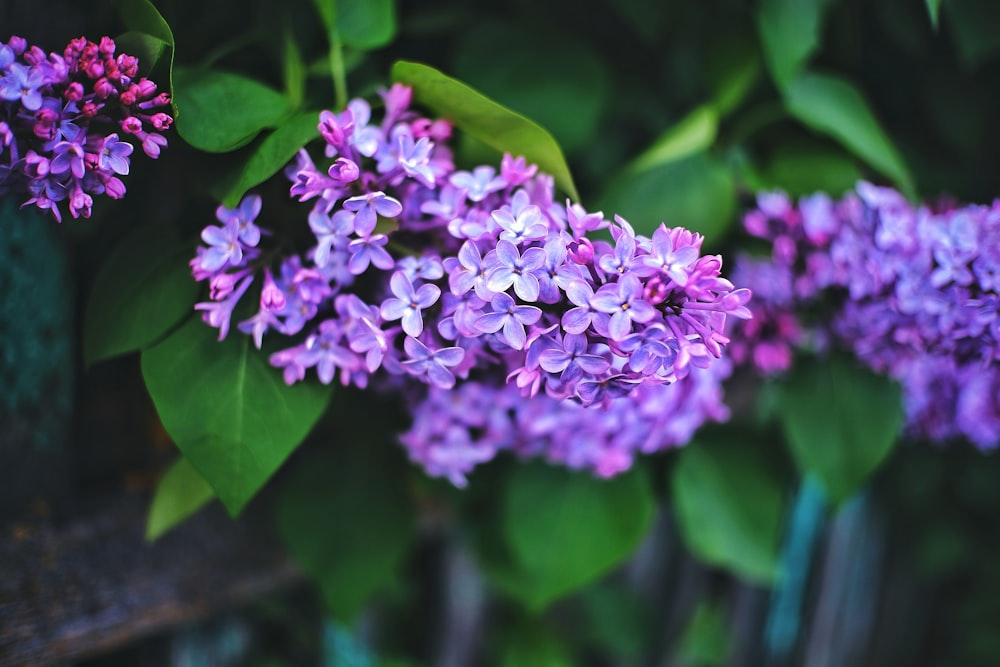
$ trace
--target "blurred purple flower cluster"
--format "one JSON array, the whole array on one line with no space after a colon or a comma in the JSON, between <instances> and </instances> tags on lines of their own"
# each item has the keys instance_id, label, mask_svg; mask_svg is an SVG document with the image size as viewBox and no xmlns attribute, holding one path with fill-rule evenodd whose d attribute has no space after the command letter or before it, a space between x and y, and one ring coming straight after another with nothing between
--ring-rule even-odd
<instances>
[{"instance_id":1,"label":"blurred purple flower cluster","mask_svg":"<svg viewBox=\"0 0 1000 667\"><path fill-rule=\"evenodd\" d=\"M997 446L1000 437L1000 200L989 206L942 207L912 206L897 191L862 182L854 192L836 201L821 193L803 198L795 205L782 193L760 195L757 209L747 214L743 223L748 232L772 243L772 255L766 259L739 257L733 278L754 289L754 319L736 333L729 352L736 363L751 362L763 373L777 373L791 366L793 346L806 345L821 348L835 343L846 347L872 369L898 380L903 388L909 434L938 441L965 437L984 449Z\"/></svg>"},{"instance_id":2,"label":"blurred purple flower cluster","mask_svg":"<svg viewBox=\"0 0 1000 667\"><path fill-rule=\"evenodd\" d=\"M553 178L522 159L505 155L498 169L484 165L469 171L456 170L447 144L452 126L425 118L410 109L411 90L398 85L382 94L386 113L380 124L372 124L369 104L354 99L342 113L322 112L318 129L325 142L326 168L318 168L304 149L288 172L293 197L314 202L308 217L312 245L303 253L283 256L272 274L273 253L261 251L260 198L248 196L235 211L220 207L191 264L196 279L209 281L211 300L196 306L224 339L235 309L253 282L260 280L257 312L236 326L260 347L267 332L296 337L296 344L273 353L269 359L292 385L313 368L321 381L365 386L377 371L397 380L412 378L430 386L428 397L417 405L414 428L403 438L413 457L432 472L462 483L465 471L506 448L612 474L630 466L632 453L680 443L704 420L724 418L719 383L728 366L716 362L729 339L723 334L727 317L750 318L748 289L737 289L721 275L721 257L701 254L702 236L662 224L650 238L638 235L623 218L611 222L574 204L553 201ZM541 410L551 419L571 418L595 426L584 435L574 429L573 440L524 429L520 421ZM604 230L611 240L591 240L586 233ZM496 425L491 432L475 419ZM699 378L669 386L690 375Z\"/></svg>"},{"instance_id":3,"label":"blurred purple flower cluster","mask_svg":"<svg viewBox=\"0 0 1000 667\"><path fill-rule=\"evenodd\" d=\"M126 54L117 54L114 40L104 36L98 45L82 37L71 41L62 54L46 53L16 36L0 46L0 193L28 194L24 205L33 204L61 221L60 203L65 202L72 217L90 217L94 196L105 195L117 200L125 195L125 187L119 177L129 174L133 142L138 141L147 155L155 159L168 141L160 134L172 124L172 117L162 110L170 101L168 92L158 92L155 82L138 77L138 59Z\"/></svg>"}]
</instances>

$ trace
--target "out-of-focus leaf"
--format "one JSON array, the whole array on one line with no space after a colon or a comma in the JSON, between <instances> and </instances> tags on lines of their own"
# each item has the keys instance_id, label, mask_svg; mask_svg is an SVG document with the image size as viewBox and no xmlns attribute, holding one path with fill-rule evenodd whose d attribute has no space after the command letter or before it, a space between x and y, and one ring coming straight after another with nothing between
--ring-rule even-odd
<instances>
[{"instance_id":1,"label":"out-of-focus leaf","mask_svg":"<svg viewBox=\"0 0 1000 667\"><path fill-rule=\"evenodd\" d=\"M284 51L283 60L285 91L291 108L297 110L301 105L305 95L306 69L298 45L290 28L286 27L284 34Z\"/></svg>"},{"instance_id":2,"label":"out-of-focus leaf","mask_svg":"<svg viewBox=\"0 0 1000 667\"><path fill-rule=\"evenodd\" d=\"M701 560L727 569L736 575L755 583L772 583L778 574L780 529L783 512L783 490L781 481L761 455L761 450L745 444L736 445L696 441L682 450L677 466L673 470L671 486L674 510L680 531L690 549Z\"/></svg>"},{"instance_id":3,"label":"out-of-focus leaf","mask_svg":"<svg viewBox=\"0 0 1000 667\"><path fill-rule=\"evenodd\" d=\"M829 0L763 0L758 15L758 26L766 60L775 81L781 89L786 87L804 67L820 43L823 15Z\"/></svg>"},{"instance_id":4,"label":"out-of-focus leaf","mask_svg":"<svg viewBox=\"0 0 1000 667\"><path fill-rule=\"evenodd\" d=\"M142 72L148 72L155 66L169 45L160 39L145 33L137 31L128 31L117 36L115 40L118 53L126 53L137 58Z\"/></svg>"},{"instance_id":5,"label":"out-of-focus leaf","mask_svg":"<svg viewBox=\"0 0 1000 667\"><path fill-rule=\"evenodd\" d=\"M711 104L721 117L737 109L759 78L761 67L760 57L755 41L748 35L727 33L722 34L711 42L705 54L707 75L711 93Z\"/></svg>"},{"instance_id":6,"label":"out-of-focus leaf","mask_svg":"<svg viewBox=\"0 0 1000 667\"><path fill-rule=\"evenodd\" d=\"M214 70L178 69L175 73L174 101L179 111L176 125L178 132L190 144L196 148L210 152L228 152L247 144L263 129L278 126L290 111L288 100L284 95L254 80L240 75Z\"/></svg>"},{"instance_id":7,"label":"out-of-focus leaf","mask_svg":"<svg viewBox=\"0 0 1000 667\"><path fill-rule=\"evenodd\" d=\"M191 244L180 241L172 228L160 226L136 229L117 246L102 265L89 294L84 314L83 333L83 358L86 365L141 349L153 343L190 313L200 288L191 276L187 262L193 252Z\"/></svg>"},{"instance_id":8,"label":"out-of-focus leaf","mask_svg":"<svg viewBox=\"0 0 1000 667\"><path fill-rule=\"evenodd\" d=\"M938 30L939 24L940 8L943 0L925 0L929 17L932 25L935 30Z\"/></svg>"},{"instance_id":9,"label":"out-of-focus leaf","mask_svg":"<svg viewBox=\"0 0 1000 667\"><path fill-rule=\"evenodd\" d=\"M456 47L454 73L458 79L471 83L484 94L536 122L550 132L566 152L571 153L590 144L612 95L611 79L606 66L593 49L586 49L581 42L548 32L544 37L534 38L530 32L524 34L523 42L533 44L531 49L511 48L510 35L524 33L524 28L492 23L485 23L465 32ZM504 57L498 58L497 53L504 53Z\"/></svg>"},{"instance_id":10,"label":"out-of-focus leaf","mask_svg":"<svg viewBox=\"0 0 1000 667\"><path fill-rule=\"evenodd\" d=\"M862 175L853 158L835 147L825 146L818 142L789 142L775 147L758 173L763 179L760 189L780 189L792 196L798 196L821 192L838 195L853 188Z\"/></svg>"},{"instance_id":11,"label":"out-of-focus leaf","mask_svg":"<svg viewBox=\"0 0 1000 667\"><path fill-rule=\"evenodd\" d=\"M164 427L187 459L208 482L232 515L236 515L302 441L325 410L331 393L330 388L311 382L300 382L290 387L284 384L279 372L268 365L266 355L252 347L249 337L234 332L223 342L217 341L217 331L195 317L168 337L142 353L142 373Z\"/></svg>"},{"instance_id":12,"label":"out-of-focus leaf","mask_svg":"<svg viewBox=\"0 0 1000 667\"><path fill-rule=\"evenodd\" d=\"M684 159L708 149L713 143L716 137L718 128L718 113L712 106L701 106L694 110L665 132L645 151L628 166L631 171L641 171Z\"/></svg>"},{"instance_id":13,"label":"out-of-focus leaf","mask_svg":"<svg viewBox=\"0 0 1000 667\"><path fill-rule=\"evenodd\" d=\"M832 501L839 503L848 499L889 454L899 434L903 420L902 400L899 385L885 377L873 373L844 358L836 357L825 360L807 359L797 361L790 374L778 386L778 414L794 459L802 473L815 475Z\"/></svg>"},{"instance_id":14,"label":"out-of-focus leaf","mask_svg":"<svg viewBox=\"0 0 1000 667\"><path fill-rule=\"evenodd\" d=\"M948 0L946 14L948 27L961 63L968 68L974 68L996 57L1000 52L1000 32L995 28L1000 22L1000 4L990 0Z\"/></svg>"},{"instance_id":15,"label":"out-of-focus leaf","mask_svg":"<svg viewBox=\"0 0 1000 667\"><path fill-rule=\"evenodd\" d=\"M319 112L309 111L294 116L267 136L253 149L252 153L245 163L237 181L229 190L224 199L224 204L231 208L237 206L240 200L248 190L265 181L286 166L297 152L311 140L319 136L317 128Z\"/></svg>"},{"instance_id":16,"label":"out-of-focus leaf","mask_svg":"<svg viewBox=\"0 0 1000 667\"><path fill-rule=\"evenodd\" d=\"M370 50L386 46L395 38L397 28L395 4L395 0L336 0L337 29L344 44L361 50Z\"/></svg>"},{"instance_id":17,"label":"out-of-focus leaf","mask_svg":"<svg viewBox=\"0 0 1000 667\"><path fill-rule=\"evenodd\" d=\"M682 226L703 234L709 242L719 239L734 221L736 194L731 172L716 159L707 153L700 153L677 162L669 163L638 172L627 171L610 185L599 206L608 215L616 212L631 222L638 233L650 235L662 221L669 227Z\"/></svg>"},{"instance_id":18,"label":"out-of-focus leaf","mask_svg":"<svg viewBox=\"0 0 1000 667\"><path fill-rule=\"evenodd\" d=\"M559 145L551 135L535 123L488 98L460 81L446 76L433 68L418 63L399 61L392 68L393 80L413 87L415 99L436 113L448 118L462 129L496 150L508 152L515 156L524 156L529 162L537 164L541 170L553 175L556 183L574 200L580 199Z\"/></svg>"},{"instance_id":19,"label":"out-of-focus leaf","mask_svg":"<svg viewBox=\"0 0 1000 667\"><path fill-rule=\"evenodd\" d=\"M813 73L802 73L787 86L785 100L789 112L812 129L835 138L849 150L886 176L893 179L900 189L909 194L914 193L914 183L908 168L889 137L873 114L861 93L850 83L835 76Z\"/></svg>"},{"instance_id":20,"label":"out-of-focus leaf","mask_svg":"<svg viewBox=\"0 0 1000 667\"><path fill-rule=\"evenodd\" d=\"M393 451L376 443L358 442L331 442L328 451L296 469L282 486L276 509L277 525L283 541L308 575L318 583L328 607L341 620L352 621L375 593L393 583L415 532L413 506L407 497L400 468L391 458Z\"/></svg>"},{"instance_id":21,"label":"out-of-focus leaf","mask_svg":"<svg viewBox=\"0 0 1000 667\"><path fill-rule=\"evenodd\" d=\"M143 33L160 42L171 49L168 78L169 87L173 92L173 70L175 41L170 27L156 8L149 0L115 0L115 4L123 21L129 31ZM147 56L157 51L156 47L148 40L144 40L145 44L144 49L152 49ZM152 69L156 60L145 63L139 62L145 68ZM156 55L157 60L163 49L159 49L160 53ZM176 113L176 103L174 109Z\"/></svg>"},{"instance_id":22,"label":"out-of-focus leaf","mask_svg":"<svg viewBox=\"0 0 1000 667\"><path fill-rule=\"evenodd\" d=\"M714 667L724 665L731 650L730 635L727 625L725 611L719 606L702 600L687 625L675 651L675 657L679 664L701 667Z\"/></svg>"},{"instance_id":23,"label":"out-of-focus leaf","mask_svg":"<svg viewBox=\"0 0 1000 667\"><path fill-rule=\"evenodd\" d=\"M573 659L568 647L543 626L536 623L521 623L505 634L499 664L503 667L572 667L580 663Z\"/></svg>"},{"instance_id":24,"label":"out-of-focus leaf","mask_svg":"<svg viewBox=\"0 0 1000 667\"><path fill-rule=\"evenodd\" d=\"M167 471L158 483L147 518L146 539L151 541L156 539L199 510L214 497L213 489L185 458L180 458Z\"/></svg>"},{"instance_id":25,"label":"out-of-focus leaf","mask_svg":"<svg viewBox=\"0 0 1000 667\"><path fill-rule=\"evenodd\" d=\"M547 465L534 463L521 465L511 471L503 500L503 533L515 559L523 571L534 579L534 586L520 591L525 603L531 608L541 609L554 600L592 581L626 558L645 535L653 514L654 502L646 477L638 469L606 481L584 473L573 473Z\"/></svg>"}]
</instances>

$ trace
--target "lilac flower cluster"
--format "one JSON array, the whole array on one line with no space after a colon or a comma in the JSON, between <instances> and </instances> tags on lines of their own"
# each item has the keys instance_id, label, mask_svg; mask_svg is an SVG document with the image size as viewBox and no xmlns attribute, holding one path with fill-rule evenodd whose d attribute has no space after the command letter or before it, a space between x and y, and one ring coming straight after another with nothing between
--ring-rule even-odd
<instances>
[{"instance_id":1,"label":"lilac flower cluster","mask_svg":"<svg viewBox=\"0 0 1000 667\"><path fill-rule=\"evenodd\" d=\"M743 223L750 233L772 242L770 259L740 258L733 276L754 288L754 319L735 336L729 351L736 362L751 361L760 371L774 374L790 366L793 345L844 345L873 370L894 377L903 387L909 434L938 441L965 437L984 449L997 446L1000 437L1000 200L989 206L942 207L912 206L896 191L862 182L855 191L836 202L822 193L803 198L795 205L780 192L762 195Z\"/></svg>"},{"instance_id":2,"label":"lilac flower cluster","mask_svg":"<svg viewBox=\"0 0 1000 667\"><path fill-rule=\"evenodd\" d=\"M410 377L432 387L418 408L414 429L404 438L413 456L432 472L459 481L470 466L501 449L525 449L494 438L473 438L469 431L441 445L421 424L444 405L468 412L456 397L489 396L498 407L529 398L516 411L548 410L570 402L569 411L599 405L608 443L551 444L542 446L549 458L611 474L627 467L632 452L682 441L665 428L652 435L642 429L659 425L660 417L697 424L724 414L717 391L722 372L698 374L721 356L727 315L749 319L749 293L721 277L721 257L701 254L702 237L684 229L660 226L650 238L638 235L623 218L609 221L574 204L554 202L553 179L522 159L505 155L498 169L484 164L470 171L456 170L447 144L452 128L446 121L426 119L409 108L411 90L398 85L383 93L385 113L380 124L372 124L369 104L354 99L342 113L322 112L317 129L325 141L326 168L318 168L304 149L288 172L293 198L313 202L308 218L312 244L302 253L285 256L272 274L271 254L261 251L260 198L250 195L235 209L218 208L218 224L207 227L191 267L196 279L210 282L210 300L195 306L224 339L236 307L255 281L260 281L256 313L236 325L260 347L267 332L297 337L297 343L271 354L270 361L291 385L313 368L321 381L365 386L378 371L397 381ZM660 398L663 386L697 374L690 386L714 385L687 392L702 399ZM662 406L664 414L640 419L629 429L609 426L624 421L624 410L639 411L643 404ZM695 406L689 416L672 413L666 405ZM605 229L612 241L589 239L586 233ZM616 463L597 451L602 448L618 451ZM576 446L577 453L557 454L557 450ZM439 454L453 463L434 462ZM631 397L614 409L618 397Z\"/></svg>"},{"instance_id":3,"label":"lilac flower cluster","mask_svg":"<svg viewBox=\"0 0 1000 667\"><path fill-rule=\"evenodd\" d=\"M90 217L94 196L105 195L114 199L123 198L126 188L119 177L128 174L135 140L149 157L156 159L167 142L161 133L171 125L172 117L161 109L170 103L169 93L158 91L155 83L138 75L138 59L126 54L117 54L114 40L104 36L98 45L82 37L71 41L62 54L46 53L17 36L0 45L0 193L28 194L24 205L33 204L61 221L60 203L65 202L72 217Z\"/></svg>"}]
</instances>

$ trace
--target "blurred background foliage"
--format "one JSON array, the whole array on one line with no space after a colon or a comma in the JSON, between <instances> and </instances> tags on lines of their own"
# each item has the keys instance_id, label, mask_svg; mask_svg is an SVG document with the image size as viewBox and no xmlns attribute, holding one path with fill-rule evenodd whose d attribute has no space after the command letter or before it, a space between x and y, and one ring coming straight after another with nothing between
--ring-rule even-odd
<instances>
[{"instance_id":1,"label":"blurred background foliage","mask_svg":"<svg viewBox=\"0 0 1000 667\"><path fill-rule=\"evenodd\" d=\"M836 465L851 470L842 488L817 490L815 479L802 474L773 407L796 393L738 377L728 387L734 420L700 434L689 449L653 457L602 493L597 511L588 482L559 471L500 460L473 475L471 489L461 492L413 473L395 442L394 407L346 391L261 500L320 595L261 602L232 625L276 638L271 644L217 638L243 648L211 664L206 643L189 664L780 665L994 665L999 663L1000 462L962 443L946 448L865 441L857 457L847 448ZM725 253L746 246L738 218L760 190L843 193L861 178L894 185L913 199L988 202L998 193L1000 134L992 128L1000 103L1000 5L990 0L735 0L503 1L482 5L452 0L340 2L338 22L348 94L369 97L387 83L392 63L402 58L429 64L547 127L561 145L587 208L621 214L647 235L660 221L705 233L709 249ZM221 0L211 3L155 0L173 31L178 131L160 162L136 172L127 199L86 225L63 224L74 244L82 297L126 229L164 222L192 235L208 221L218 201L252 182L244 167L265 150L289 156L314 129L314 113L337 100L326 25L311 0ZM105 482L113 470L163 466L169 450L136 453L134 439L150 440L152 419L124 426L98 404L102 396L134 401L138 365L128 357L81 373L72 483L82 490ZM62 3L44 16L16 1L0 7L2 22L34 43L55 45L84 31L91 37L125 27L111 5ZM253 80L250 107L237 109L231 91L205 103L205 68ZM491 149L466 137L458 159L467 165L497 156ZM128 664L152 651L147 643L91 663ZM559 526L573 549L556 557L541 548ZM275 201L286 199L287 185L279 175L259 187ZM456 658L446 648L466 635L477 640ZM365 443L364 448L323 451L330 441ZM344 426L356 414L378 415L357 428Z\"/></svg>"}]
</instances>

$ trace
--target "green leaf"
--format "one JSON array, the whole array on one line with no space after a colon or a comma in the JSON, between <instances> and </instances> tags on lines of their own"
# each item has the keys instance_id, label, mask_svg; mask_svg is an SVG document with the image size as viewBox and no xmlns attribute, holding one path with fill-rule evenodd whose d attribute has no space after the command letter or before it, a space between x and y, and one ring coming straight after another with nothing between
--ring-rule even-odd
<instances>
[{"instance_id":1,"label":"green leaf","mask_svg":"<svg viewBox=\"0 0 1000 667\"><path fill-rule=\"evenodd\" d=\"M168 78L169 87L172 93L174 89L173 75L174 51L175 43L171 28L153 4L148 0L115 0L115 4L121 17L128 30L146 34L160 42L171 49ZM140 62L142 66L151 69L155 65L155 61L146 63ZM150 41L146 40L146 49L151 47ZM176 117L176 103L173 103Z\"/></svg>"},{"instance_id":2,"label":"green leaf","mask_svg":"<svg viewBox=\"0 0 1000 667\"><path fill-rule=\"evenodd\" d=\"M405 492L405 481L396 460L397 451L378 442L328 442L328 449L296 469L283 485L277 502L276 515L279 534L304 571L319 584L325 602L338 619L352 621L375 593L393 584L415 533L415 515Z\"/></svg>"},{"instance_id":3,"label":"green leaf","mask_svg":"<svg viewBox=\"0 0 1000 667\"><path fill-rule=\"evenodd\" d=\"M565 643L559 641L548 628L536 622L522 622L505 632L500 653L500 667L572 667L579 664L573 657Z\"/></svg>"},{"instance_id":4,"label":"green leaf","mask_svg":"<svg viewBox=\"0 0 1000 667\"><path fill-rule=\"evenodd\" d=\"M631 554L646 533L653 515L654 501L647 479L638 469L609 480L597 479L586 473L574 472L538 463L519 465L511 471L503 500L503 532L512 554L523 572L534 580L535 586L520 591L523 600L530 608L541 609L557 598L585 585L608 571Z\"/></svg>"},{"instance_id":5,"label":"green leaf","mask_svg":"<svg viewBox=\"0 0 1000 667\"><path fill-rule=\"evenodd\" d=\"M157 539L185 519L199 510L214 497L213 489L185 458L180 458L171 466L158 483L147 518L146 539L152 541Z\"/></svg>"},{"instance_id":6,"label":"green leaf","mask_svg":"<svg viewBox=\"0 0 1000 667\"><path fill-rule=\"evenodd\" d=\"M760 189L780 189L795 197L820 192L838 195L852 189L862 176L854 159L841 149L814 142L790 142L776 145L762 167L759 174L763 179Z\"/></svg>"},{"instance_id":7,"label":"green leaf","mask_svg":"<svg viewBox=\"0 0 1000 667\"><path fill-rule=\"evenodd\" d=\"M821 482L827 495L837 504L847 500L888 455L897 439L903 422L901 391L899 385L889 379L857 366L853 361L838 357L825 360L807 359L797 361L788 377L778 384L778 415L794 458L803 475L814 474Z\"/></svg>"},{"instance_id":8,"label":"green leaf","mask_svg":"<svg viewBox=\"0 0 1000 667\"><path fill-rule=\"evenodd\" d=\"M700 153L679 161L636 172L628 170L612 182L601 201L600 209L619 214L632 223L638 233L650 235L662 221L669 227L683 226L703 234L710 243L721 237L735 220L736 192L731 172L716 159L707 153Z\"/></svg>"},{"instance_id":9,"label":"green leaf","mask_svg":"<svg viewBox=\"0 0 1000 667\"><path fill-rule=\"evenodd\" d=\"M711 92L711 104L721 117L738 108L750 92L760 75L761 61L755 42L749 35L722 33L716 37L705 55L706 61L706 73Z\"/></svg>"},{"instance_id":10,"label":"green leaf","mask_svg":"<svg viewBox=\"0 0 1000 667\"><path fill-rule=\"evenodd\" d=\"M940 9L942 0L925 0L929 17L931 22L931 24L935 31L938 29L939 25Z\"/></svg>"},{"instance_id":11,"label":"green leaf","mask_svg":"<svg viewBox=\"0 0 1000 667\"><path fill-rule=\"evenodd\" d=\"M914 194L914 182L906 164L870 109L862 95L852 84L835 76L813 73L803 73L790 83L785 92L786 105L790 113L815 131L831 136L849 150L886 176L894 180L901 190L910 195Z\"/></svg>"},{"instance_id":12,"label":"green leaf","mask_svg":"<svg viewBox=\"0 0 1000 667\"><path fill-rule=\"evenodd\" d=\"M993 0L949 0L947 6L947 25L961 64L970 69L977 67L996 57L1000 51L1000 36L995 27L1000 19L1000 5Z\"/></svg>"},{"instance_id":13,"label":"green leaf","mask_svg":"<svg viewBox=\"0 0 1000 667\"><path fill-rule=\"evenodd\" d=\"M773 77L779 88L785 88L806 65L810 57L819 45L821 34L823 15L830 0L763 0L758 14L757 21L766 60Z\"/></svg>"},{"instance_id":14,"label":"green leaf","mask_svg":"<svg viewBox=\"0 0 1000 667\"><path fill-rule=\"evenodd\" d=\"M283 168L294 157L298 150L304 146L311 140L319 136L317 128L319 112L309 111L294 116L271 133L255 146L250 156L246 161L236 183L228 190L223 203L230 208L237 206L240 200L248 190L265 181Z\"/></svg>"},{"instance_id":15,"label":"green leaf","mask_svg":"<svg viewBox=\"0 0 1000 667\"><path fill-rule=\"evenodd\" d=\"M147 72L154 68L168 46L165 42L158 38L139 31L128 31L115 37L117 53L126 53L137 58L142 71Z\"/></svg>"},{"instance_id":16,"label":"green leaf","mask_svg":"<svg viewBox=\"0 0 1000 667\"><path fill-rule=\"evenodd\" d=\"M336 19L337 29L343 42L347 46L362 50L373 50L387 45L395 38L397 26L394 0L336 0Z\"/></svg>"},{"instance_id":17,"label":"green leaf","mask_svg":"<svg viewBox=\"0 0 1000 667\"><path fill-rule=\"evenodd\" d=\"M641 171L684 159L702 152L712 146L718 131L718 113L711 106L701 106L693 111L659 137L653 144L629 165L630 170Z\"/></svg>"},{"instance_id":18,"label":"green leaf","mask_svg":"<svg viewBox=\"0 0 1000 667\"><path fill-rule=\"evenodd\" d=\"M473 83L478 91L505 106L533 120L552 134L562 149L568 153L591 147L603 117L614 95L611 76L605 63L594 50L567 36L549 32L537 37L523 26L493 21L483 22L463 32L455 47L454 74L460 80ZM519 35L523 43L532 43L532 49L510 49L511 35ZM504 57L497 59L497 53L505 53Z\"/></svg>"},{"instance_id":19,"label":"green leaf","mask_svg":"<svg viewBox=\"0 0 1000 667\"><path fill-rule=\"evenodd\" d=\"M763 457L761 449L742 443L693 442L680 452L680 460L672 472L671 488L674 509L680 532L691 551L702 561L722 567L751 582L767 584L773 582L778 575L780 534L784 493L780 480Z\"/></svg>"},{"instance_id":20,"label":"green leaf","mask_svg":"<svg viewBox=\"0 0 1000 667\"><path fill-rule=\"evenodd\" d=\"M284 50L283 61L285 90L291 109L298 109L304 100L307 75L306 68L292 30L286 25L284 32Z\"/></svg>"},{"instance_id":21,"label":"green leaf","mask_svg":"<svg viewBox=\"0 0 1000 667\"><path fill-rule=\"evenodd\" d=\"M731 651L730 633L727 624L725 610L720 606L703 600L697 607L681 637L674 657L678 664L687 665L696 665L700 667L714 667L724 665Z\"/></svg>"},{"instance_id":22,"label":"green leaf","mask_svg":"<svg viewBox=\"0 0 1000 667\"><path fill-rule=\"evenodd\" d=\"M568 167L558 145L549 133L528 119L502 106L462 83L426 65L399 60L392 68L392 80L414 87L414 99L436 113L448 118L463 130L496 150L508 152L515 156L524 156L529 162L537 164L542 171L552 174L556 183L574 200L580 200Z\"/></svg>"},{"instance_id":23,"label":"green leaf","mask_svg":"<svg viewBox=\"0 0 1000 667\"><path fill-rule=\"evenodd\" d=\"M164 427L185 456L212 487L232 515L236 515L306 436L328 405L331 388L309 382L300 382L290 387L283 383L279 372L267 364L267 355L253 348L248 337L234 332L223 342L216 341L217 332L198 318L191 318L185 325L156 345L143 351L141 361L143 376Z\"/></svg>"},{"instance_id":24,"label":"green leaf","mask_svg":"<svg viewBox=\"0 0 1000 667\"><path fill-rule=\"evenodd\" d=\"M290 111L288 100L280 93L254 80L235 74L220 71L177 68L175 75L174 100L179 112L176 125L181 136L194 147L209 152L228 152L247 144L263 129L278 126Z\"/></svg>"},{"instance_id":25,"label":"green leaf","mask_svg":"<svg viewBox=\"0 0 1000 667\"><path fill-rule=\"evenodd\" d=\"M82 348L85 365L144 348L156 341L191 313L200 288L191 276L188 260L194 255L191 242L180 242L172 228L160 226L139 228L126 237L105 260L93 283L84 312Z\"/></svg>"}]
</instances>

